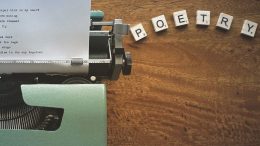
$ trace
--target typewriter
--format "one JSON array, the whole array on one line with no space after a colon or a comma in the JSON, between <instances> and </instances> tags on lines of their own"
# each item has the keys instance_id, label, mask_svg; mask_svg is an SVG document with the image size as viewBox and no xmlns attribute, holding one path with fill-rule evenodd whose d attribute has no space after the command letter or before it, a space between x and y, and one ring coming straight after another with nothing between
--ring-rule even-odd
<instances>
[{"instance_id":1,"label":"typewriter","mask_svg":"<svg viewBox=\"0 0 260 146\"><path fill-rule=\"evenodd\" d=\"M29 60L25 62L1 59L4 54L0 54L0 146L97 146L107 145L107 122L106 99L106 90L105 85L101 83L104 80L117 80L120 76L120 74L127 75L131 74L132 63L131 54L125 51L123 45L123 37L128 34L129 25L123 23L121 19L116 19L110 22L103 22L104 13L101 11L90 11L90 25L84 29L89 29L89 49L88 60L84 60L79 58L74 58L68 61L53 61L37 63L37 61ZM84 73L84 69L77 70L86 63L87 68ZM59 68L61 63L65 64L66 68ZM51 4L52 1L45 2ZM22 0L27 2L30 0ZM78 1L73 2L78 4ZM10 1L9 5L13 4ZM2 32L5 31L3 27Z\"/></svg>"}]
</instances>

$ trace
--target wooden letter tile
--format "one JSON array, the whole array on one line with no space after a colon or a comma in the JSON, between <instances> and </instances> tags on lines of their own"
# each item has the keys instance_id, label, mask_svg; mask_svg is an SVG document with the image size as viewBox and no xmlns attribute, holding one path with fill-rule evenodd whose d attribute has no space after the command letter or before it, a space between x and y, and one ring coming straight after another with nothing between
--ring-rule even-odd
<instances>
[{"instance_id":1,"label":"wooden letter tile","mask_svg":"<svg viewBox=\"0 0 260 146\"><path fill-rule=\"evenodd\" d=\"M189 23L189 22L186 10L181 10L183 11L174 12L173 15L176 27L183 26L184 25L188 25Z\"/></svg>"},{"instance_id":2,"label":"wooden letter tile","mask_svg":"<svg viewBox=\"0 0 260 146\"><path fill-rule=\"evenodd\" d=\"M253 37L255 37L255 35L258 25L257 23L247 20L245 20L243 26L241 33L248 36Z\"/></svg>"},{"instance_id":3,"label":"wooden letter tile","mask_svg":"<svg viewBox=\"0 0 260 146\"><path fill-rule=\"evenodd\" d=\"M168 29L168 25L166 20L165 15L163 15L156 17L152 18L152 21L155 32L158 32Z\"/></svg>"},{"instance_id":4,"label":"wooden letter tile","mask_svg":"<svg viewBox=\"0 0 260 146\"><path fill-rule=\"evenodd\" d=\"M147 35L147 34L142 24L141 23L139 24L134 26L130 28L130 30L136 42L137 41L138 41L148 36Z\"/></svg>"},{"instance_id":5,"label":"wooden letter tile","mask_svg":"<svg viewBox=\"0 0 260 146\"><path fill-rule=\"evenodd\" d=\"M222 29L226 30L230 30L232 24L233 18L233 16L223 13L220 14L220 15L216 26Z\"/></svg>"},{"instance_id":6,"label":"wooden letter tile","mask_svg":"<svg viewBox=\"0 0 260 146\"><path fill-rule=\"evenodd\" d=\"M210 11L206 11L198 10L197 13L197 20L196 18L197 22L196 24L199 25L203 25L207 26L210 25L210 14L211 12Z\"/></svg>"}]
</instances>

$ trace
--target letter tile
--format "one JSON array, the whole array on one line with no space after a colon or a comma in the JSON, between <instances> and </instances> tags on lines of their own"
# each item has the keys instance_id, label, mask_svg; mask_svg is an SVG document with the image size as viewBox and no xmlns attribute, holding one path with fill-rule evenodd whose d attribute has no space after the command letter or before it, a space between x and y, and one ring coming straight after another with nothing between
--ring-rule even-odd
<instances>
[{"instance_id":1,"label":"letter tile","mask_svg":"<svg viewBox=\"0 0 260 146\"><path fill-rule=\"evenodd\" d=\"M156 17L152 18L152 21L155 32L158 32L168 29L168 25L166 20L165 15L163 15Z\"/></svg>"},{"instance_id":2,"label":"letter tile","mask_svg":"<svg viewBox=\"0 0 260 146\"><path fill-rule=\"evenodd\" d=\"M183 11L174 12L173 15L176 27L187 25L189 24L189 22L186 10L181 10Z\"/></svg>"},{"instance_id":3,"label":"letter tile","mask_svg":"<svg viewBox=\"0 0 260 146\"><path fill-rule=\"evenodd\" d=\"M137 41L138 41L148 36L147 35L147 34L142 24L140 24L142 23L138 24L130 28L130 30L136 42Z\"/></svg>"},{"instance_id":4,"label":"letter tile","mask_svg":"<svg viewBox=\"0 0 260 146\"><path fill-rule=\"evenodd\" d=\"M256 32L258 25L257 23L253 22L254 21L245 20L242 28L241 34L252 37L255 37Z\"/></svg>"},{"instance_id":5,"label":"letter tile","mask_svg":"<svg viewBox=\"0 0 260 146\"><path fill-rule=\"evenodd\" d=\"M220 14L220 15L216 26L222 29L226 30L230 30L233 20L233 16L223 13Z\"/></svg>"},{"instance_id":6,"label":"letter tile","mask_svg":"<svg viewBox=\"0 0 260 146\"><path fill-rule=\"evenodd\" d=\"M209 11L198 10L197 13L197 20L196 18L197 22L197 25L202 25L206 26L210 25L210 18L211 20L210 15L211 12Z\"/></svg>"}]
</instances>

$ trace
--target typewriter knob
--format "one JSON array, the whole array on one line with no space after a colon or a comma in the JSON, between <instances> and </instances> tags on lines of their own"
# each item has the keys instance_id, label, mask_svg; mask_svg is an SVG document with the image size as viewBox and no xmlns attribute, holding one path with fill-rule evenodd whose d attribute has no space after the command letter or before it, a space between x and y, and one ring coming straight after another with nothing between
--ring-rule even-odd
<instances>
[{"instance_id":1,"label":"typewriter knob","mask_svg":"<svg viewBox=\"0 0 260 146\"><path fill-rule=\"evenodd\" d=\"M126 52L124 56L124 61L123 70L122 68L123 75L130 75L131 74L132 66L132 57L130 52Z\"/></svg>"}]
</instances>

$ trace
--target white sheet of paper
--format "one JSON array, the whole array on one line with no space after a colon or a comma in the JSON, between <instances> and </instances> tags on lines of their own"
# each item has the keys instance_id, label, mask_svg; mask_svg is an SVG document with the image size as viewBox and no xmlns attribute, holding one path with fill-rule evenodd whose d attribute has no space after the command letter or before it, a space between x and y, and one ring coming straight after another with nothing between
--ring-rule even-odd
<instances>
[{"instance_id":1,"label":"white sheet of paper","mask_svg":"<svg viewBox=\"0 0 260 146\"><path fill-rule=\"evenodd\" d=\"M57 62L57 67L55 70L55 64L50 65L51 67L46 66L46 61L52 62L56 60L60 61L69 60L73 58L81 58L84 60L89 60L89 36L90 18L91 0L0 0L0 63L0 73L19 73L25 71L18 70L24 67L27 68L25 72L48 72L52 73L57 72L57 73L76 72L86 72L88 69L88 64L78 67L82 69L76 69L67 64L62 65ZM46 67L45 70L40 67L33 67L36 66L26 63L29 61L33 62L34 60L43 61ZM19 64L13 63L9 63L5 70L1 67L6 66L3 61L24 61L25 63ZM42 64L39 62L38 66ZM18 65L22 67L17 68Z\"/></svg>"}]
</instances>

